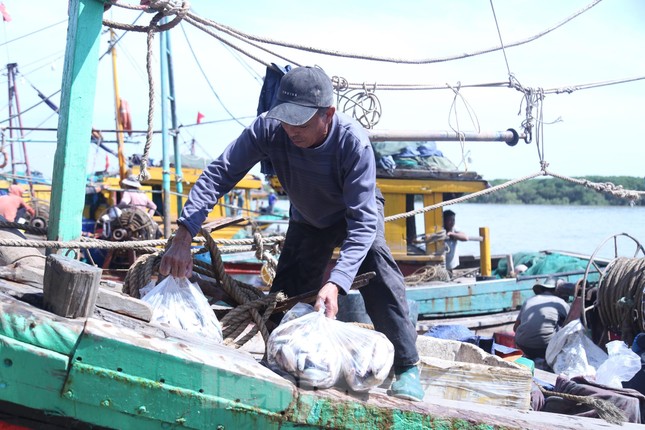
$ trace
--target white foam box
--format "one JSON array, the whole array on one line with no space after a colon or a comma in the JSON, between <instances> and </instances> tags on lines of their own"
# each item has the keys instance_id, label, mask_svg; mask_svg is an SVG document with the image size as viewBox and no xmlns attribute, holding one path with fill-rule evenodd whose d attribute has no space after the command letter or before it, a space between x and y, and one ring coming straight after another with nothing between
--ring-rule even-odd
<instances>
[{"instance_id":1,"label":"white foam box","mask_svg":"<svg viewBox=\"0 0 645 430\"><path fill-rule=\"evenodd\" d=\"M515 408L521 410L529 410L532 373L527 367L505 360L486 352L472 344L423 336L417 336L417 346L420 357L420 375L425 394L424 400L439 398Z\"/></svg>"}]
</instances>

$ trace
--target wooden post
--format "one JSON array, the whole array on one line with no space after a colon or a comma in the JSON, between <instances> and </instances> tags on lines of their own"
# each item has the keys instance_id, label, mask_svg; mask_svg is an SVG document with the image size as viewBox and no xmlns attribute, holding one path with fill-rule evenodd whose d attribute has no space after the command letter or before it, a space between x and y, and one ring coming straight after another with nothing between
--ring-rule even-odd
<instances>
[{"instance_id":1,"label":"wooden post","mask_svg":"<svg viewBox=\"0 0 645 430\"><path fill-rule=\"evenodd\" d=\"M99 285L102 272L101 269L73 259L56 254L52 254L47 257L44 275L44 293L43 300L44 308L60 316L68 318L87 317L92 315L99 291Z\"/></svg>"},{"instance_id":2,"label":"wooden post","mask_svg":"<svg viewBox=\"0 0 645 430\"><path fill-rule=\"evenodd\" d=\"M102 19L104 8L104 2L99 0L69 0L69 19L61 95L61 102L58 128L57 145L54 162L50 217L48 236L50 240L68 241L80 238L82 229L82 212L85 195L87 154L90 143L98 61L99 38L102 27Z\"/></svg>"}]
</instances>

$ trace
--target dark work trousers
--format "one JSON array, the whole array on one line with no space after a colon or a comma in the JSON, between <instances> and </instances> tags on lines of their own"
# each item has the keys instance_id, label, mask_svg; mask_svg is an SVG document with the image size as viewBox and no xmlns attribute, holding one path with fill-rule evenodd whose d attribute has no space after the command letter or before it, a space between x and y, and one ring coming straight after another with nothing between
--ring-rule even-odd
<instances>
[{"instance_id":1,"label":"dark work trousers","mask_svg":"<svg viewBox=\"0 0 645 430\"><path fill-rule=\"evenodd\" d=\"M365 287L360 288L367 312L376 329L386 335L395 347L394 366L411 366L419 360L416 345L416 330L409 318L409 311L405 293L405 285L403 277L391 254L384 237L383 200L377 198L379 217L376 237L357 274L374 271L376 274ZM284 245L280 255L275 278L270 292L284 291L289 297L320 289L326 279L323 278L335 247L339 246L346 237L346 223L344 220L328 228L319 229L307 224L290 221Z\"/></svg>"}]
</instances>

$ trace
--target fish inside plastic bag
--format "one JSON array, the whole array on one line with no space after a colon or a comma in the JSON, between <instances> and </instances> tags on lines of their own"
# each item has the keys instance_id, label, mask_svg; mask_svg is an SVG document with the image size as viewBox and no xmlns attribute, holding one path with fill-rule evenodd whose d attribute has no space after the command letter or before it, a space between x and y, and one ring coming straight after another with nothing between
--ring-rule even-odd
<instances>
[{"instance_id":1,"label":"fish inside plastic bag","mask_svg":"<svg viewBox=\"0 0 645 430\"><path fill-rule=\"evenodd\" d=\"M286 313L279 326L272 332L267 344L267 358L270 366L293 376L300 385L307 387L328 388L344 381L353 391L366 391L382 383L387 377L393 362L394 348L390 341L381 333L359 327L325 317L323 308L316 313L311 305L299 303Z\"/></svg>"},{"instance_id":2,"label":"fish inside plastic bag","mask_svg":"<svg viewBox=\"0 0 645 430\"><path fill-rule=\"evenodd\" d=\"M628 381L632 379L637 372L641 370L641 359L639 355L633 352L623 341L617 340L606 343L606 347L608 354L608 359L601 364L597 370L596 382L600 384L615 388L622 388L622 381Z\"/></svg>"},{"instance_id":3,"label":"fish inside plastic bag","mask_svg":"<svg viewBox=\"0 0 645 430\"><path fill-rule=\"evenodd\" d=\"M168 276L143 296L141 300L150 304L153 309L151 323L164 324L193 333L206 336L218 342L222 343L222 330L221 325L203 293L198 285L192 283L187 279Z\"/></svg>"}]
</instances>

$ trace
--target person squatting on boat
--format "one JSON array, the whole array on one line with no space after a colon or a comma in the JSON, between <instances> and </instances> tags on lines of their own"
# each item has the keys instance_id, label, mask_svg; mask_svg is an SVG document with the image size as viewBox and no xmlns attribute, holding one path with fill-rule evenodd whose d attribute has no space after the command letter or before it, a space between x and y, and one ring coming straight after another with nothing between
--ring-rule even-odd
<instances>
[{"instance_id":1,"label":"person squatting on boat","mask_svg":"<svg viewBox=\"0 0 645 430\"><path fill-rule=\"evenodd\" d=\"M443 212L443 225L446 232L446 238L445 242L446 248L445 260L446 264L446 269L450 271L454 270L460 263L459 256L457 252L457 245L458 241L467 241L469 240L468 236L464 233L455 229L456 213L450 209Z\"/></svg>"},{"instance_id":2,"label":"person squatting on boat","mask_svg":"<svg viewBox=\"0 0 645 430\"><path fill-rule=\"evenodd\" d=\"M563 299L556 295L556 288L559 282L565 281L554 277L549 277L543 282L534 284L533 289L536 295L526 300L522 305L514 325L516 347L521 349L524 355L529 359L544 358L548 344L558 329L562 327L571 307Z\"/></svg>"},{"instance_id":3,"label":"person squatting on boat","mask_svg":"<svg viewBox=\"0 0 645 430\"><path fill-rule=\"evenodd\" d=\"M157 205L144 193L138 192L133 190L138 190L141 188L141 184L133 174L121 180L121 185L124 190L122 197L118 204L119 208L129 207L130 206L138 208L142 210L152 217L157 209Z\"/></svg>"},{"instance_id":4,"label":"person squatting on boat","mask_svg":"<svg viewBox=\"0 0 645 430\"><path fill-rule=\"evenodd\" d=\"M269 161L289 198L290 204L290 221L271 292L283 291L290 297L319 289L315 309L324 306L326 317L334 318L338 311L338 294L347 294L357 273L376 272L368 285L360 289L368 313L376 330L385 334L395 347L394 366L395 379L390 391L390 395L411 400L421 400L424 394L419 378L416 330L408 317L409 312L403 278L385 241L384 232L383 197L376 186L375 157L367 134L357 121L335 110L331 79L319 67L299 67L291 70L281 79L276 106L259 116L204 171L192 189L178 221L179 225L171 246L163 256L159 270L161 274L179 277L192 276L191 241L216 201L229 191L254 166L261 161ZM323 278L334 249L340 245L340 255L327 280Z\"/></svg>"},{"instance_id":5,"label":"person squatting on boat","mask_svg":"<svg viewBox=\"0 0 645 430\"><path fill-rule=\"evenodd\" d=\"M0 196L0 215L9 222L15 222L26 215L35 216L35 210L24 201L22 195L23 197L24 190L20 185L14 184L9 186L8 193L7 195Z\"/></svg>"}]
</instances>

